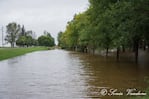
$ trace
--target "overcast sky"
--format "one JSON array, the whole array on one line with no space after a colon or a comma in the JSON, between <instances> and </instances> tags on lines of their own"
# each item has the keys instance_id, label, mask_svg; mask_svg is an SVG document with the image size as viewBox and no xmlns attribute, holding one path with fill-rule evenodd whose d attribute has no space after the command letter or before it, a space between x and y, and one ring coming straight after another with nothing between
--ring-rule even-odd
<instances>
[{"instance_id":1,"label":"overcast sky","mask_svg":"<svg viewBox=\"0 0 149 99\"><path fill-rule=\"evenodd\" d=\"M72 20L74 15L74 14L85 11L88 7L88 0L0 0L0 35L1 33L1 27L4 26L4 29L9 22L15 22L21 25L24 25L26 30L33 30L37 35L38 36L42 35L44 30L46 30L51 33L52 36L56 38L59 31L64 31L68 21ZM0 36L0 46L1 44L1 34Z\"/></svg>"}]
</instances>

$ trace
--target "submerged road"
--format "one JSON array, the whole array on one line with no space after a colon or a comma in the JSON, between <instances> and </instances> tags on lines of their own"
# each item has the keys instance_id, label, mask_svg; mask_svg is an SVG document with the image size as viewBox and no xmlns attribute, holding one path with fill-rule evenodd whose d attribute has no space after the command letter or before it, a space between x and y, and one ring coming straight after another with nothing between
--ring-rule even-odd
<instances>
[{"instance_id":1,"label":"submerged road","mask_svg":"<svg viewBox=\"0 0 149 99\"><path fill-rule=\"evenodd\" d=\"M146 67L136 65L132 63L118 62L120 63L113 62L112 58L107 60L103 57L80 53L61 50L57 50L43 51L35 52L3 61L0 61L0 99L90 99L95 98L100 99L98 98L105 99L116 99L118 96L109 96L107 95L103 97L100 90L104 87L107 87L107 91L110 88L114 88L120 90L125 94L126 88L134 88L145 91L144 90L147 84L143 81L145 77L149 77L149 73ZM120 99L122 99L123 95Z\"/></svg>"}]
</instances>

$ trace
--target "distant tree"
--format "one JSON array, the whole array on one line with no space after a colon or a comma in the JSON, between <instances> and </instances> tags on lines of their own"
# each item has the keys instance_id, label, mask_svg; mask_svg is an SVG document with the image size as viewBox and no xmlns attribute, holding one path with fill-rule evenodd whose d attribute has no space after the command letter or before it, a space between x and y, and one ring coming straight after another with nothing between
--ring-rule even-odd
<instances>
[{"instance_id":1,"label":"distant tree","mask_svg":"<svg viewBox=\"0 0 149 99\"><path fill-rule=\"evenodd\" d=\"M31 30L27 30L29 31L26 31L26 36L30 36L34 37L33 33L34 34L35 33Z\"/></svg>"},{"instance_id":2,"label":"distant tree","mask_svg":"<svg viewBox=\"0 0 149 99\"><path fill-rule=\"evenodd\" d=\"M24 24L21 28L16 41L16 45L21 46L25 47L24 46L30 47L28 46L32 46L35 45L33 46L37 45L37 40L35 38L35 33L31 30L25 31L25 29Z\"/></svg>"},{"instance_id":3,"label":"distant tree","mask_svg":"<svg viewBox=\"0 0 149 99\"><path fill-rule=\"evenodd\" d=\"M21 36L17 39L16 44L19 46L27 46L28 47L33 45L37 45L36 40L34 39L30 36Z\"/></svg>"},{"instance_id":4,"label":"distant tree","mask_svg":"<svg viewBox=\"0 0 149 99\"><path fill-rule=\"evenodd\" d=\"M19 33L23 36L25 36L26 32L24 26L24 24L21 29L21 33Z\"/></svg>"},{"instance_id":5,"label":"distant tree","mask_svg":"<svg viewBox=\"0 0 149 99\"><path fill-rule=\"evenodd\" d=\"M88 9L84 12L75 16L73 20L69 22L64 33L59 33L58 37L59 45L64 48L67 48L71 46L71 47L75 45L79 46L81 48L85 48L86 45L88 50L89 49L102 49L106 49L106 56L108 56L108 50L111 49L117 49L116 56L119 61L120 51L124 52L129 49L133 49L134 54L136 63L138 62L139 49L144 49L145 51L147 47L149 50L149 0L89 0L90 5Z\"/></svg>"},{"instance_id":6,"label":"distant tree","mask_svg":"<svg viewBox=\"0 0 149 99\"><path fill-rule=\"evenodd\" d=\"M50 33L44 31L44 35L40 36L38 39L38 44L41 46L50 46L50 47L55 45L54 39L51 35Z\"/></svg>"},{"instance_id":7,"label":"distant tree","mask_svg":"<svg viewBox=\"0 0 149 99\"><path fill-rule=\"evenodd\" d=\"M26 46L29 47L27 46L32 46L33 44L33 38L30 36L26 36Z\"/></svg>"},{"instance_id":8,"label":"distant tree","mask_svg":"<svg viewBox=\"0 0 149 99\"><path fill-rule=\"evenodd\" d=\"M50 42L50 46L55 46L55 42L54 39L49 32L45 31L44 30L44 35L48 37L49 39L50 37L51 44Z\"/></svg>"},{"instance_id":9,"label":"distant tree","mask_svg":"<svg viewBox=\"0 0 149 99\"><path fill-rule=\"evenodd\" d=\"M11 47L14 47L18 34L21 28L20 29L20 25L16 24L18 23L13 22L11 23L10 23L6 26L7 32L7 34L5 38L6 41L11 44Z\"/></svg>"},{"instance_id":10,"label":"distant tree","mask_svg":"<svg viewBox=\"0 0 149 99\"><path fill-rule=\"evenodd\" d=\"M32 40L32 44L33 46L37 46L38 44L38 40L33 38Z\"/></svg>"},{"instance_id":11,"label":"distant tree","mask_svg":"<svg viewBox=\"0 0 149 99\"><path fill-rule=\"evenodd\" d=\"M26 37L25 36L21 36L17 39L16 44L16 45L21 46L25 46L26 44Z\"/></svg>"},{"instance_id":12,"label":"distant tree","mask_svg":"<svg viewBox=\"0 0 149 99\"><path fill-rule=\"evenodd\" d=\"M63 32L60 31L58 34L57 41L58 39L58 46L61 46L61 39Z\"/></svg>"}]
</instances>

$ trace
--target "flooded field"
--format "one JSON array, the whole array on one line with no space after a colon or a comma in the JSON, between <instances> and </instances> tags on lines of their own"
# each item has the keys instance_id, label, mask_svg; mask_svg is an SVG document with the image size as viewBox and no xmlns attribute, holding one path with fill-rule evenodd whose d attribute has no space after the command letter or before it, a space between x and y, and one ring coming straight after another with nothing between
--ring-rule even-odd
<instances>
[{"instance_id":1,"label":"flooded field","mask_svg":"<svg viewBox=\"0 0 149 99\"><path fill-rule=\"evenodd\" d=\"M123 99L131 97L127 95L127 89L131 88L131 89L135 88L139 91L140 90L144 92L148 85L145 80L145 79L149 77L149 67L147 63L144 63L140 58L140 63L136 64L131 61L124 60L116 63L115 58L111 57L108 58L96 55L84 54L82 53L72 52L61 50L51 50L49 51L44 51L36 52L32 53L6 60L0 62L0 99L94 99L92 98L101 99ZM124 94L121 96L112 95L108 94L110 89L117 89L117 93L118 91Z\"/></svg>"}]
</instances>

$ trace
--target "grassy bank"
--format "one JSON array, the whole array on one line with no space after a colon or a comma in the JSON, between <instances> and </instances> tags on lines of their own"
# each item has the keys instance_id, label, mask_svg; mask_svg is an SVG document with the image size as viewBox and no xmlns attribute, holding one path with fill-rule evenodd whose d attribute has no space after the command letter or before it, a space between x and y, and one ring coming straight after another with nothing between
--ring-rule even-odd
<instances>
[{"instance_id":1,"label":"grassy bank","mask_svg":"<svg viewBox=\"0 0 149 99\"><path fill-rule=\"evenodd\" d=\"M28 53L35 51L45 50L49 49L45 47L30 47L28 48L0 48L0 60L2 60L14 57L22 55Z\"/></svg>"},{"instance_id":2,"label":"grassy bank","mask_svg":"<svg viewBox=\"0 0 149 99\"><path fill-rule=\"evenodd\" d=\"M149 99L149 88L147 88L145 92L147 95L145 96L135 96L129 99Z\"/></svg>"}]
</instances>

